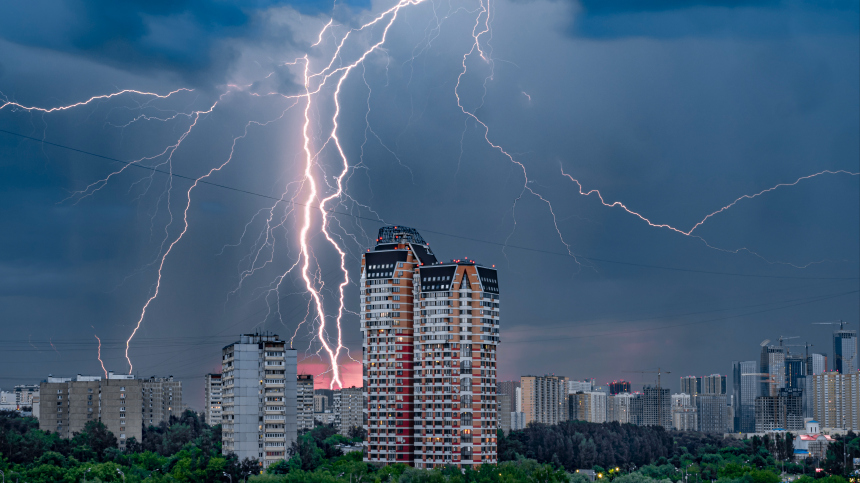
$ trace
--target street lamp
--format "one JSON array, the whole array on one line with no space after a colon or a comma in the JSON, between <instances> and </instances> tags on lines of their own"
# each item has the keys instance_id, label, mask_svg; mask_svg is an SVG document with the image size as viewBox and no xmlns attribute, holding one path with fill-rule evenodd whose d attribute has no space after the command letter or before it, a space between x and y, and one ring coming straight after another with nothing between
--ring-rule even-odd
<instances>
[{"instance_id":1,"label":"street lamp","mask_svg":"<svg viewBox=\"0 0 860 483\"><path fill-rule=\"evenodd\" d=\"M232 477L231 475L226 473L227 472L223 472L223 475L228 477L230 482L231 483L232 483Z\"/></svg>"},{"instance_id":2,"label":"street lamp","mask_svg":"<svg viewBox=\"0 0 860 483\"><path fill-rule=\"evenodd\" d=\"M125 481L125 476L123 472L118 468L117 467L117 471L122 477L124 483Z\"/></svg>"}]
</instances>

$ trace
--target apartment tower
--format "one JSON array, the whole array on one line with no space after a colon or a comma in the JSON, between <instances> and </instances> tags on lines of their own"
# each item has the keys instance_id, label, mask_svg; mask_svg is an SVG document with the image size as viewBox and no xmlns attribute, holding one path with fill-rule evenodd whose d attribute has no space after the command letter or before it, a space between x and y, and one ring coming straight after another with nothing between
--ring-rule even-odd
<instances>
[{"instance_id":1,"label":"apartment tower","mask_svg":"<svg viewBox=\"0 0 860 483\"><path fill-rule=\"evenodd\" d=\"M368 440L365 461L384 464L403 463L422 468L442 466L476 467L483 463L496 463L496 349L499 342L499 294L496 270L465 259L444 263L438 261L429 246L415 229L399 226L380 228L376 246L363 255L360 280L366 415Z\"/></svg>"},{"instance_id":2,"label":"apartment tower","mask_svg":"<svg viewBox=\"0 0 860 483\"><path fill-rule=\"evenodd\" d=\"M297 431L301 432L313 429L314 425L314 382L313 375L307 374L299 374L297 377Z\"/></svg>"},{"instance_id":3,"label":"apartment tower","mask_svg":"<svg viewBox=\"0 0 860 483\"><path fill-rule=\"evenodd\" d=\"M204 387L205 418L206 424L213 426L220 424L222 419L222 391L221 374L210 373L204 376L205 380Z\"/></svg>"},{"instance_id":4,"label":"apartment tower","mask_svg":"<svg viewBox=\"0 0 860 483\"><path fill-rule=\"evenodd\" d=\"M241 334L239 341L222 348L222 450L224 454L235 453L240 461L246 458L258 459L262 468L285 458L286 452L297 436L297 351L291 348L275 334Z\"/></svg>"}]
</instances>

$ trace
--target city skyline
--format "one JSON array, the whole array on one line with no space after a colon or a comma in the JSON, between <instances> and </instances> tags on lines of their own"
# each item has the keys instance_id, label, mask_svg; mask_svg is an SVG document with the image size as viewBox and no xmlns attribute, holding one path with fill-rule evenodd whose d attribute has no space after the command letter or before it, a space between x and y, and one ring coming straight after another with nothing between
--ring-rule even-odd
<instances>
[{"instance_id":1,"label":"city skyline","mask_svg":"<svg viewBox=\"0 0 860 483\"><path fill-rule=\"evenodd\" d=\"M760 341L787 337L836 363L832 333L839 325L812 325L843 320L855 331L860 320L860 118L860 29L857 2L793 5L741 2L728 7L655 1L637 6L584 1L482 2L444 18L440 30L416 28L432 18L429 0L386 14L393 2L313 2L300 5L176 4L162 12L134 4L100 14L93 8L43 9L24 3L0 21L0 302L5 332L0 344L0 388L81 374L171 375L184 382L184 401L202 409L204 375L220 371L219 351L241 333L277 332L298 351L298 373L313 375L316 387L361 385L360 262L381 226L414 226L444 260L472 260L498 270L504 316L499 324L498 381L551 373L606 383L624 377L639 392L657 378L627 371L671 370L662 383L676 393L682 375L732 375L732 361L760 361ZM339 71L306 112L302 89L315 86L301 66L321 73L342 39L344 67L366 53L339 85ZM379 50L361 50L382 39L382 27L344 36L380 15L392 26ZM486 37L474 33L474 25L487 25Z\"/></svg>"}]
</instances>

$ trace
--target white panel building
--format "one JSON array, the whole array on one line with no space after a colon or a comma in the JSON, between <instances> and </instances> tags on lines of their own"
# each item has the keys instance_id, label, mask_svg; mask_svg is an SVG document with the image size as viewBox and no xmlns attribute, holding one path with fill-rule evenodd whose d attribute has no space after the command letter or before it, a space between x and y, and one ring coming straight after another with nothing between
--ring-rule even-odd
<instances>
[{"instance_id":1,"label":"white panel building","mask_svg":"<svg viewBox=\"0 0 860 483\"><path fill-rule=\"evenodd\" d=\"M297 351L291 348L275 334L247 334L240 336L240 340L222 349L222 450L224 454L235 453L239 459L250 458L259 460L263 468L285 458L287 450L297 437Z\"/></svg>"}]
</instances>

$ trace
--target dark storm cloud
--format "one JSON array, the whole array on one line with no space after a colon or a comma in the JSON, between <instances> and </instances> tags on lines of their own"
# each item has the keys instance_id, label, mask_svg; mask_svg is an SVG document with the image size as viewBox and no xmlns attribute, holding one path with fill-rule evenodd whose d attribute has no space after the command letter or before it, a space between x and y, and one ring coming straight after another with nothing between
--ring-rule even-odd
<instances>
[{"instance_id":1,"label":"dark storm cloud","mask_svg":"<svg viewBox=\"0 0 860 483\"><path fill-rule=\"evenodd\" d=\"M621 0L615 1L581 0L576 4L581 6L568 30L573 36L598 39L612 39L629 37L668 38L696 37L707 36L736 37L740 36L758 38L778 36L788 37L804 33L824 33L831 34L856 32L858 24L858 3L851 0L837 0L825 2L780 0L701 0L691 1L675 0L649 1ZM797 16L785 16L785 10L797 11Z\"/></svg>"},{"instance_id":2,"label":"dark storm cloud","mask_svg":"<svg viewBox=\"0 0 860 483\"><path fill-rule=\"evenodd\" d=\"M12 2L4 7L4 15L0 16L0 38L21 44L77 54L112 66L136 72L164 71L179 74L183 79L205 85L220 83L239 54L239 42L291 41L291 32L281 29L276 32L264 29L266 12L276 7L290 6L305 14L317 14L331 9L332 3L313 0L297 1L261 0L252 2L205 0L139 0L118 2L109 0L50 0L45 2ZM358 8L370 6L366 0L357 0L343 5Z\"/></svg>"}]
</instances>

